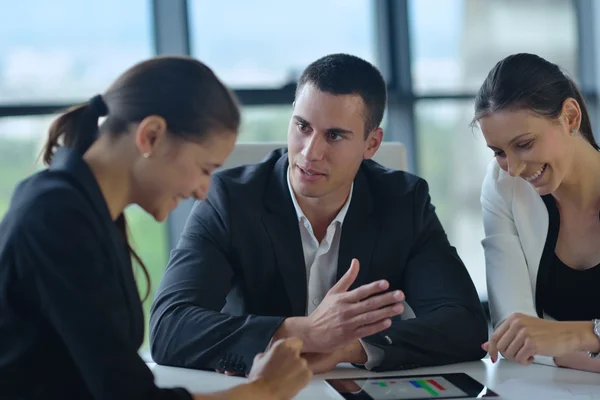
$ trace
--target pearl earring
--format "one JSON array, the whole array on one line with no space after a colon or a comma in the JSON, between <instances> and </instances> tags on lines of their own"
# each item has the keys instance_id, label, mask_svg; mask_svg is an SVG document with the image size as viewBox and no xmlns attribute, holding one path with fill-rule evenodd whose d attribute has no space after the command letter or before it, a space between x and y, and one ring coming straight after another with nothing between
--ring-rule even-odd
<instances>
[{"instance_id":1,"label":"pearl earring","mask_svg":"<svg viewBox=\"0 0 600 400\"><path fill-rule=\"evenodd\" d=\"M143 157L145 158L149 158L150 154L149 152L145 152L144 154L143 152Z\"/></svg>"}]
</instances>

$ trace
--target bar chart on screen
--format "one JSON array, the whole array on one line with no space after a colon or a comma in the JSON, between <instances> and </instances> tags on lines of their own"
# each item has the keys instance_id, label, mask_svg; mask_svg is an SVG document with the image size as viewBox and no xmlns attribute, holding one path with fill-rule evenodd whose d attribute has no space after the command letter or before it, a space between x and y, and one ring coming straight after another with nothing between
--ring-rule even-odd
<instances>
[{"instance_id":1,"label":"bar chart on screen","mask_svg":"<svg viewBox=\"0 0 600 400\"><path fill-rule=\"evenodd\" d=\"M355 381L362 389L365 392L373 398L379 400L421 398L440 398L449 397L466 396L467 394L442 377L425 377L418 379L400 379L396 378L392 379L375 379L357 380Z\"/></svg>"}]
</instances>

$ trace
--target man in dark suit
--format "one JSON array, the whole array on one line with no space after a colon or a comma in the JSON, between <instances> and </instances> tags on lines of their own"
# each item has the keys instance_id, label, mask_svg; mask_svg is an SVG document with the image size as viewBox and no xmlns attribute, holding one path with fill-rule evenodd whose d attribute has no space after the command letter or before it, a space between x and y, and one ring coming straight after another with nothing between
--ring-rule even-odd
<instances>
[{"instance_id":1,"label":"man in dark suit","mask_svg":"<svg viewBox=\"0 0 600 400\"><path fill-rule=\"evenodd\" d=\"M378 371L411 368L480 359L486 354L480 347L487 339L487 322L469 274L448 240L431 204L426 181L413 175L384 168L371 160L384 136L380 126L386 103L386 85L379 71L366 61L350 55L336 54L321 58L307 67L299 81L288 133L288 148L275 151L259 164L217 172L207 199L195 205L161 282L152 310L150 335L152 355L157 363L192 368L210 368L233 374L248 372L254 355L265 350L273 340L294 335L304 340L304 354L315 373L329 370L342 361ZM402 318L404 298L416 317Z\"/></svg>"}]
</instances>

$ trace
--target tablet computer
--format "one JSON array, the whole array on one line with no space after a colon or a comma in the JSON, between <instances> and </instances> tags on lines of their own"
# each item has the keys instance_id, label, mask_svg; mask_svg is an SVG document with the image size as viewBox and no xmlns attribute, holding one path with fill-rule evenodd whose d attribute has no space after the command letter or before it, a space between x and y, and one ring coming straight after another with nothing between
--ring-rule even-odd
<instances>
[{"instance_id":1,"label":"tablet computer","mask_svg":"<svg viewBox=\"0 0 600 400\"><path fill-rule=\"evenodd\" d=\"M447 374L414 375L360 378L326 379L327 384L341 395L344 399L355 400L418 400L441 399L469 399L498 397L498 395L465 373L451 373Z\"/></svg>"}]
</instances>

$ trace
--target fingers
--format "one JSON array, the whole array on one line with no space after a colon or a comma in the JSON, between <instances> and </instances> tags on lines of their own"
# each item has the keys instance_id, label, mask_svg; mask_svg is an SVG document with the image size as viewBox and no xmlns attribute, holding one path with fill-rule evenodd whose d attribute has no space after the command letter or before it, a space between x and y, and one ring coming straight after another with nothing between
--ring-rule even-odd
<instances>
[{"instance_id":1,"label":"fingers","mask_svg":"<svg viewBox=\"0 0 600 400\"><path fill-rule=\"evenodd\" d=\"M494 332L487 343L487 350L493 363L496 362L498 358L498 350L497 343L504 335L508 330L510 326L509 321L504 321Z\"/></svg>"},{"instance_id":2,"label":"fingers","mask_svg":"<svg viewBox=\"0 0 600 400\"><path fill-rule=\"evenodd\" d=\"M275 383L284 394L277 398L291 398L310 381L313 375L307 361L301 356L302 342L299 338L289 338L277 342L273 348L274 354L272 365L275 369L273 371L273 379Z\"/></svg>"},{"instance_id":3,"label":"fingers","mask_svg":"<svg viewBox=\"0 0 600 400\"><path fill-rule=\"evenodd\" d=\"M301 367L299 372L299 376L297 379L300 383L301 388L307 385L312 378L313 377L313 373L309 367L307 361L303 359L300 360Z\"/></svg>"},{"instance_id":4,"label":"fingers","mask_svg":"<svg viewBox=\"0 0 600 400\"><path fill-rule=\"evenodd\" d=\"M379 309L362 313L350 319L349 322L352 326L361 327L359 326L369 325L401 314L404 310L403 304L393 304Z\"/></svg>"},{"instance_id":5,"label":"fingers","mask_svg":"<svg viewBox=\"0 0 600 400\"><path fill-rule=\"evenodd\" d=\"M508 344L505 350L501 347L499 342L499 349L502 353L504 357L511 360L515 360L517 355L523 347L526 339L527 335L525 331L520 331ZM528 354L524 359L526 360L529 356ZM502 337L501 341L505 339ZM509 337L506 334L505 337Z\"/></svg>"},{"instance_id":6,"label":"fingers","mask_svg":"<svg viewBox=\"0 0 600 400\"><path fill-rule=\"evenodd\" d=\"M375 294L379 293L388 289L390 284L385 280L378 281L363 285L343 295L343 300L349 303L356 303L365 299Z\"/></svg>"},{"instance_id":7,"label":"fingers","mask_svg":"<svg viewBox=\"0 0 600 400\"><path fill-rule=\"evenodd\" d=\"M359 263L357 259L352 259L351 265L348 270L336 284L330 289L328 293L337 294L346 292L354 282L358 275L359 267Z\"/></svg>"},{"instance_id":8,"label":"fingers","mask_svg":"<svg viewBox=\"0 0 600 400\"><path fill-rule=\"evenodd\" d=\"M533 363L534 359L534 356L530 356L526 361L526 364L524 365L528 365L532 363Z\"/></svg>"},{"instance_id":9,"label":"fingers","mask_svg":"<svg viewBox=\"0 0 600 400\"><path fill-rule=\"evenodd\" d=\"M291 396L285 398L294 397L297 393L309 383L313 376L313 373L309 367L307 362L305 359L301 358L298 363L299 363L299 368L297 368L295 376L291 380L290 384L295 386L292 391Z\"/></svg>"},{"instance_id":10,"label":"fingers","mask_svg":"<svg viewBox=\"0 0 600 400\"><path fill-rule=\"evenodd\" d=\"M253 363L258 363L263 358L265 354L263 353L258 353L255 357Z\"/></svg>"},{"instance_id":11,"label":"fingers","mask_svg":"<svg viewBox=\"0 0 600 400\"><path fill-rule=\"evenodd\" d=\"M264 356L269 355L271 359L277 360L282 359L292 359L296 358L300 359L303 346L303 342L300 338L292 337L291 338L281 339L275 342L271 348L267 352ZM256 362L259 356L263 357L259 354L254 361Z\"/></svg>"},{"instance_id":12,"label":"fingers","mask_svg":"<svg viewBox=\"0 0 600 400\"><path fill-rule=\"evenodd\" d=\"M354 331L354 336L360 339L361 338L373 335L387 329L391 326L391 319L384 319L386 320L376 322L368 325L363 326L359 328Z\"/></svg>"},{"instance_id":13,"label":"fingers","mask_svg":"<svg viewBox=\"0 0 600 400\"><path fill-rule=\"evenodd\" d=\"M534 358L535 350L530 344L529 340L526 339L523 344L519 351L515 354L513 359L517 362L523 365L528 365L532 363Z\"/></svg>"},{"instance_id":14,"label":"fingers","mask_svg":"<svg viewBox=\"0 0 600 400\"><path fill-rule=\"evenodd\" d=\"M366 313L374 310L378 310L384 307L396 305L402 306L400 312L403 312L403 306L399 303L405 299L403 292L399 290L391 292L373 296L365 300L359 302L353 305L352 309L358 314ZM395 313L390 316L396 315Z\"/></svg>"},{"instance_id":15,"label":"fingers","mask_svg":"<svg viewBox=\"0 0 600 400\"><path fill-rule=\"evenodd\" d=\"M223 374L227 376L238 376L239 374L235 372L233 372L221 370L216 369L215 371L218 373Z\"/></svg>"},{"instance_id":16,"label":"fingers","mask_svg":"<svg viewBox=\"0 0 600 400\"><path fill-rule=\"evenodd\" d=\"M496 343L492 341L491 341L489 342L488 343L488 352L493 363L494 362L495 363L498 359L498 351L496 345Z\"/></svg>"},{"instance_id":17,"label":"fingers","mask_svg":"<svg viewBox=\"0 0 600 400\"><path fill-rule=\"evenodd\" d=\"M290 337L292 338L288 338L280 340L274 345L278 346L276 345L283 346L281 345L286 346L295 352L299 354L301 353L303 346L303 341L300 339L296 337Z\"/></svg>"},{"instance_id":18,"label":"fingers","mask_svg":"<svg viewBox=\"0 0 600 400\"><path fill-rule=\"evenodd\" d=\"M358 327L375 323L401 314L404 310L404 306L399 302L405 299L403 294L400 290L389 293L381 294L356 303L349 306L345 314L348 318L347 323L352 327ZM352 294L360 289L369 290L370 283L349 293Z\"/></svg>"},{"instance_id":19,"label":"fingers","mask_svg":"<svg viewBox=\"0 0 600 400\"><path fill-rule=\"evenodd\" d=\"M512 329L507 330L504 334L496 344L497 351L503 355L504 355L511 344L516 338L516 332Z\"/></svg>"}]
</instances>

